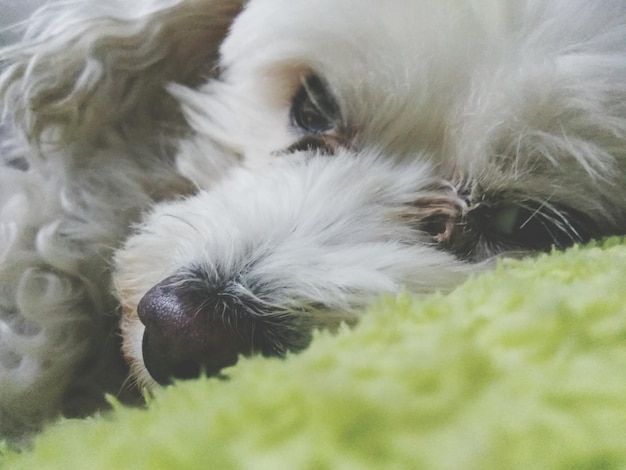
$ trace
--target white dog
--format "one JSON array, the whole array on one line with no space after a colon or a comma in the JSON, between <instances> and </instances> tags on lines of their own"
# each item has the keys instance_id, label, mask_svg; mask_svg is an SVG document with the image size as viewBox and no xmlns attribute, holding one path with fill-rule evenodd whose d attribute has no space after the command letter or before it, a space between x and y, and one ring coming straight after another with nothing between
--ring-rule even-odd
<instances>
[{"instance_id":1,"label":"white dog","mask_svg":"<svg viewBox=\"0 0 626 470\"><path fill-rule=\"evenodd\" d=\"M4 102L3 145L0 178L0 435L16 436L61 413L80 416L101 404L103 392L118 392L126 370L119 362L116 328L121 310L123 350L135 381L144 386L218 371L236 362L239 355L280 355L305 348L315 328L355 322L364 305L381 293L406 290L421 293L450 288L500 255L545 250L605 235L626 233L626 0L93 0L55 1L30 19L24 40L0 52L3 70L0 87Z\"/></svg>"}]
</instances>

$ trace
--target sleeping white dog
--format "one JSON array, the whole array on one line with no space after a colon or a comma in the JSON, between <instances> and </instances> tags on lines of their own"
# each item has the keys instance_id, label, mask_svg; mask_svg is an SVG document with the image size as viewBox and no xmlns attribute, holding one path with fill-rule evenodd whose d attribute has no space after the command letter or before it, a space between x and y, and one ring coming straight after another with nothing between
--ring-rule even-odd
<instances>
[{"instance_id":1,"label":"sleeping white dog","mask_svg":"<svg viewBox=\"0 0 626 470\"><path fill-rule=\"evenodd\" d=\"M101 405L104 392L118 393L127 371L119 358L118 323L121 314L122 349L131 369L131 383L146 387L204 373L215 375L244 355L280 356L307 347L314 329L354 323L365 305L380 294L403 291L425 293L454 287L470 274L486 268L494 257L560 248L595 237L626 233L626 0L99 0L65 0L51 3L28 22L24 40L0 52L3 70L0 85L4 106L2 165L0 169L0 435L16 437L58 414L82 415Z\"/></svg>"}]
</instances>

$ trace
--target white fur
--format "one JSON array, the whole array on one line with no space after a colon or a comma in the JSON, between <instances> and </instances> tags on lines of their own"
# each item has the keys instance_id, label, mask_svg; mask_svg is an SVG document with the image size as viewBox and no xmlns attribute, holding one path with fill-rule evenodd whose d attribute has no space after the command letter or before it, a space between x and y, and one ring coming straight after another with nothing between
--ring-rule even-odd
<instances>
[{"instance_id":1,"label":"white fur","mask_svg":"<svg viewBox=\"0 0 626 470\"><path fill-rule=\"evenodd\" d=\"M65 0L51 3L32 18L23 41L0 52L3 65L0 88L4 101L4 166L0 167L0 435L16 436L63 411L81 413L93 409L103 391L117 392L124 377L109 373L118 305L123 311L124 350L137 382L154 385L143 364L141 346L143 327L136 314L137 304L149 289L174 273L197 268L216 278L236 279L240 288L281 312L310 317L316 327L354 321L364 305L378 294L406 289L417 294L450 288L487 265L482 261L503 251L488 245L473 259L463 260L447 247L449 230L433 238L423 222L434 215L450 221L454 235L461 229L455 224L479 206L536 203L567 230L574 228L562 206L577 209L601 236L626 231L626 0L386 0L252 0L246 3L229 0ZM324 79L340 107L347 135L331 157L311 151L284 152L304 135L290 121L291 102L306 76L313 72ZM494 218L510 216L507 205ZM75 411L77 396L86 405Z\"/></svg>"}]
</instances>

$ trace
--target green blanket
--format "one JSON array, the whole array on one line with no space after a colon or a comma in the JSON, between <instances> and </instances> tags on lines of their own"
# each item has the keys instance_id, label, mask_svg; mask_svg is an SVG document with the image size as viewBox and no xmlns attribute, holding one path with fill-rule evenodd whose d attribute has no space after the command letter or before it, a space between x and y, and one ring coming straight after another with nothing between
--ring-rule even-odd
<instances>
[{"instance_id":1,"label":"green blanket","mask_svg":"<svg viewBox=\"0 0 626 470\"><path fill-rule=\"evenodd\" d=\"M9 469L327 469L609 469L626 468L626 241L612 238L602 243L520 261L502 261L496 270L474 278L447 295L381 299L354 330L318 334L311 348L286 360L251 358L226 371L228 379L204 379L183 383L158 391L144 410L117 406L113 413L82 421L64 421L52 427L37 440L33 451L20 455L5 452L3 463Z\"/></svg>"}]
</instances>

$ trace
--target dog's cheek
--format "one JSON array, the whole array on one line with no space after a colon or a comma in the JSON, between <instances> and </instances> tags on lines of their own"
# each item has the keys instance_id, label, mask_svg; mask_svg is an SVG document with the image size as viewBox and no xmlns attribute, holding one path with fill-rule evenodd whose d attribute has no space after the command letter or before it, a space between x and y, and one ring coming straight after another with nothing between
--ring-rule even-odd
<instances>
[{"instance_id":1,"label":"dog's cheek","mask_svg":"<svg viewBox=\"0 0 626 470\"><path fill-rule=\"evenodd\" d=\"M120 329L122 337L122 353L131 370L131 376L137 383L140 387L144 387L150 389L157 385L146 369L143 361L142 350L143 333L145 328L141 323L138 317L135 309L122 308L122 318L120 322Z\"/></svg>"}]
</instances>

